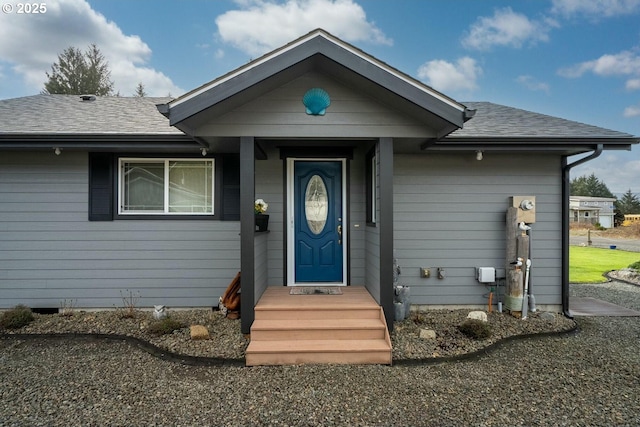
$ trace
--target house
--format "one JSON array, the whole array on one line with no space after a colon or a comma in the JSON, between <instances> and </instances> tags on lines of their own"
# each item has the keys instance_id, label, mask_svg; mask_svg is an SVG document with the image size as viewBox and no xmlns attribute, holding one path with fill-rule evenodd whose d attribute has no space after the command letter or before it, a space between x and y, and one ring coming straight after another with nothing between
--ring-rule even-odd
<instances>
[{"instance_id":1,"label":"house","mask_svg":"<svg viewBox=\"0 0 640 427\"><path fill-rule=\"evenodd\" d=\"M486 306L487 288L476 279L476 267L505 268L505 213L513 196L535 196L536 221L532 226L532 282L539 307L568 313L569 170L607 150L628 150L639 140L631 135L487 102L460 103L328 33L318 29L176 99L41 95L0 101L0 309L22 303L34 307L58 307L62 300L74 300L78 307L120 307L122 292L137 291L141 305L165 304L171 307L216 306L219 297L238 271L242 272L242 331L250 331L257 305L267 288L327 284L365 289L383 310L389 329L393 327L393 258L401 265L401 283L410 286L413 305L435 307ZM269 232L255 232L253 204L258 197L269 203ZM591 155L571 164L569 156L583 153ZM427 267L435 272L427 277L423 272Z\"/></svg>"},{"instance_id":2,"label":"house","mask_svg":"<svg viewBox=\"0 0 640 427\"><path fill-rule=\"evenodd\" d=\"M605 228L610 228L614 227L615 206L614 207L615 198L610 198L583 196L570 196L569 214L571 223L580 223L593 225L598 224Z\"/></svg>"}]
</instances>

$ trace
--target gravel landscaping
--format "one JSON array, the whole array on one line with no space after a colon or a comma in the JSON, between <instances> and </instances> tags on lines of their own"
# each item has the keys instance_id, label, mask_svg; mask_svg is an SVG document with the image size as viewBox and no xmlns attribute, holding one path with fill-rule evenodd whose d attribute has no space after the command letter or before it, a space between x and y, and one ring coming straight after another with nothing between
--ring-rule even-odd
<instances>
[{"instance_id":1,"label":"gravel landscaping","mask_svg":"<svg viewBox=\"0 0 640 427\"><path fill-rule=\"evenodd\" d=\"M112 425L149 426L172 425L302 425L513 426L640 426L640 353L638 349L640 318L576 318L578 333L513 340L473 359L432 364L433 357L465 354L475 349L458 335L457 326L467 312L439 311L421 318L422 326L410 319L396 325L394 366L299 366L246 368L240 364L191 366L161 359L125 340L28 338L22 336L0 338L0 426ZM176 351L200 354L205 346L207 357L240 358L247 340L239 333L239 322L225 319L215 312L198 311L199 323L210 328L213 339L185 345L186 328L163 338L148 336L151 312L140 312L132 320L114 312L76 313L72 316L43 315L32 325L17 331L23 334L58 332L85 332L107 334L129 334ZM618 282L594 285L572 285L572 295L596 297L640 311L640 287ZM511 330L512 326L499 324L506 315L489 315L494 337L562 329L566 320L559 316L544 321L544 328L537 325L538 317L513 321L525 329ZM425 327L435 330L438 338L428 343L415 337L419 329ZM171 316L191 318L195 313L174 311Z\"/></svg>"},{"instance_id":2,"label":"gravel landscaping","mask_svg":"<svg viewBox=\"0 0 640 427\"><path fill-rule=\"evenodd\" d=\"M10 334L84 334L125 336L137 338L158 348L154 353L161 351L179 356L192 356L200 358L229 359L233 361L242 361L249 339L240 332L240 321L227 319L218 311L202 309L169 311L169 317L185 326L169 334L159 335L152 333L152 325L158 322L153 319L151 311L136 310L132 312L120 310L86 312L77 310L67 314L34 315L36 320L23 328L4 331ZM415 314L401 322L396 322L392 338L394 361L418 359L433 359L458 356L482 350L503 339L520 335L569 331L575 328L575 322L560 315L549 313L531 313L528 319L523 321L505 313L488 313L488 324L491 329L491 337L487 339L473 339L464 335L458 328L465 320L470 310L434 310ZM189 325L204 325L210 333L210 340L192 340ZM419 338L421 330L435 331L436 339ZM195 363L206 364L206 360L197 359Z\"/></svg>"}]
</instances>

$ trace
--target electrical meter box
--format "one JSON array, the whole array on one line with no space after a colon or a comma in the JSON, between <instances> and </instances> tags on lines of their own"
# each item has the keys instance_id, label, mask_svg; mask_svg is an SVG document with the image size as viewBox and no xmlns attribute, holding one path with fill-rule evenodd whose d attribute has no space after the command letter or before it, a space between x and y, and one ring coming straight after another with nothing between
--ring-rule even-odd
<instances>
[{"instance_id":1,"label":"electrical meter box","mask_svg":"<svg viewBox=\"0 0 640 427\"><path fill-rule=\"evenodd\" d=\"M536 209L536 203L535 196L511 196L510 199L510 206L518 208L517 217L517 223L523 222L527 224L535 223Z\"/></svg>"},{"instance_id":2,"label":"electrical meter box","mask_svg":"<svg viewBox=\"0 0 640 427\"><path fill-rule=\"evenodd\" d=\"M494 283L496 280L496 269L493 267L479 267L477 270L477 280L481 283Z\"/></svg>"}]
</instances>

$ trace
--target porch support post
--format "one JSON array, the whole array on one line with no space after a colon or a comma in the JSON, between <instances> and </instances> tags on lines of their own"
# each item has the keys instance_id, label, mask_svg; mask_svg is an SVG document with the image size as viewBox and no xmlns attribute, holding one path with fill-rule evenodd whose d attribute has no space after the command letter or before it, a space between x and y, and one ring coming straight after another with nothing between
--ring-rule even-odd
<instances>
[{"instance_id":1,"label":"porch support post","mask_svg":"<svg viewBox=\"0 0 640 427\"><path fill-rule=\"evenodd\" d=\"M393 294L393 257L394 237L393 230L394 226L393 209L393 139L389 137L379 138L379 179L378 183L379 199L379 234L380 290L380 303L383 309L389 331L393 331L394 317Z\"/></svg>"},{"instance_id":2,"label":"porch support post","mask_svg":"<svg viewBox=\"0 0 640 427\"><path fill-rule=\"evenodd\" d=\"M254 297L255 293L254 248L255 218L254 208L255 186L255 142L254 137L240 137L240 144L240 249L241 263L241 329L242 333L248 334L254 319Z\"/></svg>"}]
</instances>

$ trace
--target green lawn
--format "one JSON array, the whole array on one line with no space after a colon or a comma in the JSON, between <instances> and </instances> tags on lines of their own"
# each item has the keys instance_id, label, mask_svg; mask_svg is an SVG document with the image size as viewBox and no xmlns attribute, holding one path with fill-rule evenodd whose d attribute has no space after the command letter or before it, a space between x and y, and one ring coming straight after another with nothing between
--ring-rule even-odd
<instances>
[{"instance_id":1,"label":"green lawn","mask_svg":"<svg viewBox=\"0 0 640 427\"><path fill-rule=\"evenodd\" d=\"M640 261L640 253L617 250L575 246L570 246L569 257L569 266L570 264L569 279L571 283L597 283L608 280L602 275L606 272L628 267L631 264Z\"/></svg>"}]
</instances>

